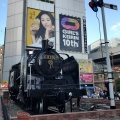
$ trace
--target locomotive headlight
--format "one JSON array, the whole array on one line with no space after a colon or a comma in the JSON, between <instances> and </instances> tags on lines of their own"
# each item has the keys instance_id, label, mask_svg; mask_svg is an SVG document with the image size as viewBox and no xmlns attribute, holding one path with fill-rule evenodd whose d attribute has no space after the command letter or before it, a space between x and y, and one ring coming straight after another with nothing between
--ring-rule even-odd
<instances>
[{"instance_id":1,"label":"locomotive headlight","mask_svg":"<svg viewBox=\"0 0 120 120\"><path fill-rule=\"evenodd\" d=\"M69 96L71 97L72 96L72 92L69 92Z\"/></svg>"},{"instance_id":2,"label":"locomotive headlight","mask_svg":"<svg viewBox=\"0 0 120 120\"><path fill-rule=\"evenodd\" d=\"M33 53L33 51L29 51L29 55L32 55Z\"/></svg>"}]
</instances>

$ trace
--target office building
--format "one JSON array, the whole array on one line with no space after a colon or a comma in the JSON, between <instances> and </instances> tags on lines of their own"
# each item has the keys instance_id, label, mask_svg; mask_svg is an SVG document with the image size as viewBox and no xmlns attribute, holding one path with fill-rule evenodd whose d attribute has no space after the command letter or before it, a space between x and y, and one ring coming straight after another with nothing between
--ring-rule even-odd
<instances>
[{"instance_id":1,"label":"office building","mask_svg":"<svg viewBox=\"0 0 120 120\"><path fill-rule=\"evenodd\" d=\"M86 32L85 7L85 5L84 0L8 0L8 9L7 18L6 31L5 48L4 59L3 76L3 80L8 82L9 72L10 69L13 64L17 64L21 59L21 57L24 51L31 43L30 38L31 40L30 31L30 25L41 11L47 11L51 13L54 16L55 20L55 48L58 52L69 53L67 54L72 55L77 59L88 59L87 51ZM70 22L72 21L73 28L68 28L64 26L65 22L71 23ZM66 20L66 17L68 21L63 21ZM63 22L63 24L60 23ZM63 38L64 35L64 40Z\"/></svg>"}]
</instances>

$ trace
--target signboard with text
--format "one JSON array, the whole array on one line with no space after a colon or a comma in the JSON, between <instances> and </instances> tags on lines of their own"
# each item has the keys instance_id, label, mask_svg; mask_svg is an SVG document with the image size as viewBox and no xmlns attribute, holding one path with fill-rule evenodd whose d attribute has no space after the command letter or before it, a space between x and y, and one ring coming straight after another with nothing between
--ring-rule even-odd
<instances>
[{"instance_id":1,"label":"signboard with text","mask_svg":"<svg viewBox=\"0 0 120 120\"><path fill-rule=\"evenodd\" d=\"M69 51L82 52L82 48L81 33L81 19L79 18L69 16L63 15L60 14L60 20L59 18L60 24L59 22L60 26L60 49L62 50Z\"/></svg>"},{"instance_id":2,"label":"signboard with text","mask_svg":"<svg viewBox=\"0 0 120 120\"><path fill-rule=\"evenodd\" d=\"M93 83L94 75L90 73L80 73L80 81L83 83Z\"/></svg>"},{"instance_id":3,"label":"signboard with text","mask_svg":"<svg viewBox=\"0 0 120 120\"><path fill-rule=\"evenodd\" d=\"M83 17L83 31L84 43L84 48L86 54L87 52L87 36L86 23L86 19L87 18Z\"/></svg>"}]
</instances>

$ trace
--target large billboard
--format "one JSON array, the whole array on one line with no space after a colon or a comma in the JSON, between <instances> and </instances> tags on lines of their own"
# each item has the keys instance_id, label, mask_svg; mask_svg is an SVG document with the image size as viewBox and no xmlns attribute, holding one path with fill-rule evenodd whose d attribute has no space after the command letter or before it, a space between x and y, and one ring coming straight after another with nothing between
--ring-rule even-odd
<instances>
[{"instance_id":1,"label":"large billboard","mask_svg":"<svg viewBox=\"0 0 120 120\"><path fill-rule=\"evenodd\" d=\"M92 59L80 59L79 61L78 59L79 69L79 80L80 84L93 84L94 79L93 70L93 64Z\"/></svg>"},{"instance_id":2,"label":"large billboard","mask_svg":"<svg viewBox=\"0 0 120 120\"><path fill-rule=\"evenodd\" d=\"M49 42L53 42L54 47L55 45L55 21L54 14L53 12L45 11L39 9L27 8L28 9L27 20L27 27L26 46L29 47L27 46L34 47L40 47L41 49L42 45L42 40L45 39L43 40L48 40Z\"/></svg>"},{"instance_id":3,"label":"large billboard","mask_svg":"<svg viewBox=\"0 0 120 120\"><path fill-rule=\"evenodd\" d=\"M93 67L92 60L90 58L89 60L81 59L82 60L78 60L79 65L79 69L80 73L93 73Z\"/></svg>"},{"instance_id":4,"label":"large billboard","mask_svg":"<svg viewBox=\"0 0 120 120\"><path fill-rule=\"evenodd\" d=\"M60 24L59 22L60 28L59 26L60 30L60 50L70 51L81 52L82 52L82 48L81 33L81 19L79 18L69 16L63 15L60 14L60 20L59 18Z\"/></svg>"}]
</instances>

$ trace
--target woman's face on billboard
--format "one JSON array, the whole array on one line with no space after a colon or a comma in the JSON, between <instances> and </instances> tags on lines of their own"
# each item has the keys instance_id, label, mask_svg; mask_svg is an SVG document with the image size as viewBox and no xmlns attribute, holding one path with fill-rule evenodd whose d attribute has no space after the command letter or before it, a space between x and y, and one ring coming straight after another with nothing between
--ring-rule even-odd
<instances>
[{"instance_id":1,"label":"woman's face on billboard","mask_svg":"<svg viewBox=\"0 0 120 120\"><path fill-rule=\"evenodd\" d=\"M47 29L52 27L52 22L50 18L47 14L43 14L41 17L41 22L43 26Z\"/></svg>"}]
</instances>

